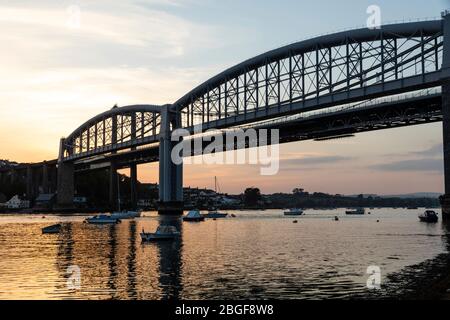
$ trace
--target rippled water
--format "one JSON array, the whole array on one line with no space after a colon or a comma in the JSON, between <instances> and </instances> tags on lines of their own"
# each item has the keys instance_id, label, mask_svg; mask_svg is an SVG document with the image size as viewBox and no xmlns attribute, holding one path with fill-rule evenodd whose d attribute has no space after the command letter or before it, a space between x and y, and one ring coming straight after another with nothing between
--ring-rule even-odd
<instances>
[{"instance_id":1,"label":"rippled water","mask_svg":"<svg viewBox=\"0 0 450 320\"><path fill-rule=\"evenodd\" d=\"M441 225L420 223L417 217L419 210L393 209L375 209L370 216L346 216L343 209L332 210L307 210L304 216L294 218L283 216L282 210L252 211L234 211L237 217L194 223L183 222L179 219L158 217L156 213L145 213L144 217L112 226L100 226L84 224L82 215L62 216L4 215L0 216L0 299L165 299L169 298L198 299L280 298L321 298L344 297L357 293L366 292L367 267L373 265L379 266L383 276L400 271L405 267L434 257L447 250L445 232ZM155 230L160 223L169 223L181 230L182 236L179 241L155 244L141 244L139 233L143 228L147 231ZM79 289L68 289L67 282L70 275L67 268L74 265L80 267L81 285ZM41 235L41 228L56 222L63 222L63 231L56 235ZM340 221L332 221L335 215L340 216Z\"/></svg>"}]
</instances>

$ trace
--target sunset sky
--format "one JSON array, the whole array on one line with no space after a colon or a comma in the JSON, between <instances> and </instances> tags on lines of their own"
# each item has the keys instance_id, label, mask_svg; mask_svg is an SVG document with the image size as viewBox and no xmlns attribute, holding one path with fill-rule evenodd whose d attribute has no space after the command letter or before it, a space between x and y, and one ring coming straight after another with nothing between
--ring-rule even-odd
<instances>
[{"instance_id":1,"label":"sunset sky","mask_svg":"<svg viewBox=\"0 0 450 320\"><path fill-rule=\"evenodd\" d=\"M0 56L0 158L23 162L36 162L57 157L59 138L68 135L83 122L117 104L121 106L135 104L170 104L197 85L225 69L257 54L318 34L365 25L367 17L366 8L373 3L381 7L382 23L404 19L438 17L443 9L450 8L450 1L439 0L387 1L307 1L217 0L65 1L8 1L0 0L0 26L2 33ZM280 173L274 176L260 176L258 166L249 165L231 166L213 166L185 165L184 182L186 186L212 187L217 175L223 192L239 193L249 186L258 186L266 193L291 190L298 186L308 190L347 194L360 193L394 194L423 191L443 193L442 127L439 123L412 127L360 134L353 138L320 142L301 142L282 145L280 149ZM139 166L139 180L157 183L157 164Z\"/></svg>"}]
</instances>

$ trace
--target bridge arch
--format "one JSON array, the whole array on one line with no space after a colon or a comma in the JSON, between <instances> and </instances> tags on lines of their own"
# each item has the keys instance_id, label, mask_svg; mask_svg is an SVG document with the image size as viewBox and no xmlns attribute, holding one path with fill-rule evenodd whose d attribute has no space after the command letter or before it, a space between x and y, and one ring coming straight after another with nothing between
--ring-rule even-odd
<instances>
[{"instance_id":1,"label":"bridge arch","mask_svg":"<svg viewBox=\"0 0 450 320\"><path fill-rule=\"evenodd\" d=\"M161 106L155 105L128 105L130 106L115 107L96 116L88 120L71 133L68 137L63 140L63 150L60 150L63 160L74 160L79 158L92 156L105 153L118 151L122 149L135 148L142 145L158 142L161 119L160 120Z\"/></svg>"},{"instance_id":2,"label":"bridge arch","mask_svg":"<svg viewBox=\"0 0 450 320\"><path fill-rule=\"evenodd\" d=\"M254 57L226 70L193 89L174 103L171 108L182 113L182 124L186 129L202 123L204 129L213 128L223 128L288 114L293 114L361 100L396 94L439 85L443 46L443 24L442 20L385 25L378 29L363 28L327 35L291 44Z\"/></svg>"}]
</instances>

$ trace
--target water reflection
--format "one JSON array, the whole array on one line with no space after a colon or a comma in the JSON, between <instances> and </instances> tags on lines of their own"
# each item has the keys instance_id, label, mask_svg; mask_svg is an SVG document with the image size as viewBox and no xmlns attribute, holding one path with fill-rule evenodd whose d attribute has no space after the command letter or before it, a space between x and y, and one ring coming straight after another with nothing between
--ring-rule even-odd
<instances>
[{"instance_id":1,"label":"water reflection","mask_svg":"<svg viewBox=\"0 0 450 320\"><path fill-rule=\"evenodd\" d=\"M163 292L162 299L176 299L180 298L180 293L182 289L181 273L182 259L181 257L182 253L182 240L183 236L182 223L181 219L177 217L161 217L159 220L159 225L166 225L175 227L180 232L180 236L178 239L171 241L160 241L155 243L158 247L160 260L159 261L159 282Z\"/></svg>"},{"instance_id":2,"label":"water reflection","mask_svg":"<svg viewBox=\"0 0 450 320\"><path fill-rule=\"evenodd\" d=\"M129 240L130 238L128 249L129 253L127 257L127 268L128 266L127 275L128 280L127 283L127 293L130 298L137 298L137 292L136 285L137 281L136 276L136 248L137 242L136 221L130 221L129 226Z\"/></svg>"},{"instance_id":3,"label":"water reflection","mask_svg":"<svg viewBox=\"0 0 450 320\"><path fill-rule=\"evenodd\" d=\"M101 226L84 224L82 216L59 216L44 220L31 216L0 217L0 299L14 298L114 299L149 299L286 298L343 297L356 292L365 292L367 265L379 265L385 274L399 271L403 268L431 258L450 249L450 225L441 223L430 225L418 222L417 213L409 211L376 209L368 217L347 217L341 212L309 211L295 224L278 211L250 212L236 212L237 218L210 220L200 223L183 223L180 218L158 216L153 214L134 220L124 220L121 224ZM153 232L161 225L172 225L180 231L180 240L142 244L139 233L143 230ZM77 265L81 271L81 287L78 291L66 287L68 276L67 267ZM57 235L42 235L41 228L54 222L62 222L62 232ZM335 222L332 218L338 214L341 221Z\"/></svg>"}]
</instances>

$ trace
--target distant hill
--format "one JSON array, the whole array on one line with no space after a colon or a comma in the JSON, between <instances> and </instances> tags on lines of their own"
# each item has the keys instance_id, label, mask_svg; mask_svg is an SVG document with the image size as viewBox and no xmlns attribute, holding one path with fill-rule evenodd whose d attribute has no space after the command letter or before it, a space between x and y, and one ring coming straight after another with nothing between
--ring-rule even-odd
<instances>
[{"instance_id":1,"label":"distant hill","mask_svg":"<svg viewBox=\"0 0 450 320\"><path fill-rule=\"evenodd\" d=\"M386 198L390 198L388 197L395 198L438 198L443 193L429 192L419 192L415 193L406 194L392 195L383 195L380 197Z\"/></svg>"},{"instance_id":2,"label":"distant hill","mask_svg":"<svg viewBox=\"0 0 450 320\"><path fill-rule=\"evenodd\" d=\"M367 194L363 194L364 198L366 198L370 196L374 197L387 198L403 198L401 199L410 198L430 198L437 199L443 193L429 192L419 192L415 193L403 194L391 195L387 195ZM349 197L358 197L358 195L349 195Z\"/></svg>"},{"instance_id":3,"label":"distant hill","mask_svg":"<svg viewBox=\"0 0 450 320\"><path fill-rule=\"evenodd\" d=\"M5 168L3 167L8 168L13 167L18 165L18 163L13 161L5 160L0 159L0 168Z\"/></svg>"}]
</instances>

